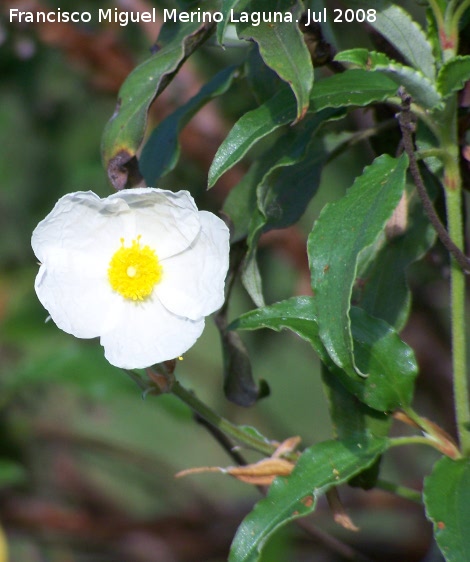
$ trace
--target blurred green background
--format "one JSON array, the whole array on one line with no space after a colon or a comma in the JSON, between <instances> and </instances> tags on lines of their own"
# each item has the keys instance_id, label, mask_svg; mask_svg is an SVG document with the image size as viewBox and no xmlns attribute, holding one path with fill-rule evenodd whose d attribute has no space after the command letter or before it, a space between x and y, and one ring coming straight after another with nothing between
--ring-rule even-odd
<instances>
[{"instance_id":1,"label":"blurred green background","mask_svg":"<svg viewBox=\"0 0 470 562\"><path fill-rule=\"evenodd\" d=\"M99 342L78 340L57 330L36 298L33 285L38 268L30 246L31 232L60 196L68 192L91 189L102 197L112 192L100 160L100 139L104 127L114 110L119 85L134 66L148 57L159 27L133 25L9 25L6 7L0 19L0 472L0 516L8 536L12 561L111 561L214 562L226 560L231 538L245 513L260 496L257 490L222 475L208 474L174 480L175 472L194 466L228 466L232 461L203 427L196 423L188 409L171 397L142 396L137 386L122 372L106 363ZM292 335L260 332L241 334L251 354L255 378L267 380L272 394L250 410L237 407L224 399L219 336L210 318L203 336L178 364L176 376L216 410L233 421L255 426L273 440L301 434L304 446L332 436L322 391L318 362L309 345ZM430 532L421 509L396 500L382 492L344 491L344 500L353 519L363 530L355 535L334 525L326 504L321 503L313 522L374 556L388 546L380 560L419 560L428 548ZM298 226L281 235L266 237L259 253L267 303L309 291L304 242L314 220L325 201L339 197L372 156L368 147L357 146L325 169L319 193ZM243 164L208 194L205 190L208 167L218 144L237 117L257 103L241 85L210 106L184 133L182 157L178 168L157 186L191 191L200 207L218 212L227 193L245 169ZM209 44L191 59L151 111L153 124L191 96L214 71L245 56L244 48L222 50ZM295 529L284 532L266 550L264 562L315 560L332 562L343 558ZM415 485L435 457L426 452L418 458L402 451L387 455L383 472L391 479L398 479L397 466L406 462L407 485ZM100 7L139 9L174 5L170 2L110 2L100 2ZM230 313L231 318L253 307L243 289L237 285ZM96 10L96 2L60 2L61 9ZM351 25L342 36L343 46L358 45L358 33ZM422 404L437 416L432 392L423 391ZM426 290L441 297L443 289L433 280ZM56 9L57 2L32 2L36 8ZM332 128L329 139L334 146L337 136Z\"/></svg>"}]
</instances>

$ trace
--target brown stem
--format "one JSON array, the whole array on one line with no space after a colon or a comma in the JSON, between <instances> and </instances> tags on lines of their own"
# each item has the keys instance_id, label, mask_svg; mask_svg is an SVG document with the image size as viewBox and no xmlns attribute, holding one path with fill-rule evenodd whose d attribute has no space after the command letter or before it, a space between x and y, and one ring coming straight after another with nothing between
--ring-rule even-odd
<instances>
[{"instance_id":1,"label":"brown stem","mask_svg":"<svg viewBox=\"0 0 470 562\"><path fill-rule=\"evenodd\" d=\"M440 240L462 269L466 272L470 272L470 259L466 257L453 241L446 229L438 217L423 181L415 155L414 146L412 135L415 129L415 125L412 114L410 110L411 98L407 93L401 93L402 105L401 110L398 116L398 120L402 134L403 146L409 160L409 168L425 211Z\"/></svg>"}]
</instances>

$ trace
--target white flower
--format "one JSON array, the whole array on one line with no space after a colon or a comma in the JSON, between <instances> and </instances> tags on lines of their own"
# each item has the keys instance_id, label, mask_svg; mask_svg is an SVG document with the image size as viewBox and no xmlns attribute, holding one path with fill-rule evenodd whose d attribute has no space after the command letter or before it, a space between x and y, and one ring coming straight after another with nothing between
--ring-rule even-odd
<instances>
[{"instance_id":1,"label":"white flower","mask_svg":"<svg viewBox=\"0 0 470 562\"><path fill-rule=\"evenodd\" d=\"M35 229L32 236L32 247L41 265L34 285L39 299L59 328L79 338L99 337L109 363L122 368L141 368L180 356L192 346L203 331L205 316L220 308L224 300L224 284L228 267L229 245L229 231L223 222L210 212L199 211L188 191L173 192L152 188L124 190L102 199L92 192L77 192L66 195L59 200L52 211Z\"/></svg>"}]
</instances>

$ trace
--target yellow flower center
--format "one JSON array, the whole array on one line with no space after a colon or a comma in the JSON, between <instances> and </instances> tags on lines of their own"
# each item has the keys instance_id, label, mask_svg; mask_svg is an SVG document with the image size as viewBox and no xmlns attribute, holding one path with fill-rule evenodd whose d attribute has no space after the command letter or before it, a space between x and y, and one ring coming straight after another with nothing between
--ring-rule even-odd
<instances>
[{"instance_id":1,"label":"yellow flower center","mask_svg":"<svg viewBox=\"0 0 470 562\"><path fill-rule=\"evenodd\" d=\"M121 240L121 247L114 253L109 264L108 273L108 279L112 288L121 295L126 298L134 301L138 300L142 301L151 294L155 285L160 282L162 275L162 269L155 251L147 245L141 247L140 240L140 234L132 243L130 247L125 247L123 237Z\"/></svg>"}]
</instances>

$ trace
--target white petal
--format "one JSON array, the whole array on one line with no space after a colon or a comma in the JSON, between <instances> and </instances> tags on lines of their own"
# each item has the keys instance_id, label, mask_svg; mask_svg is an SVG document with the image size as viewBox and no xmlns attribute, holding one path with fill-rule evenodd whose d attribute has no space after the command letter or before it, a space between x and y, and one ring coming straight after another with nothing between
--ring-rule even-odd
<instances>
[{"instance_id":1,"label":"white petal","mask_svg":"<svg viewBox=\"0 0 470 562\"><path fill-rule=\"evenodd\" d=\"M157 363L175 358L187 351L194 344L201 334L204 328L204 318L193 321L179 317L167 311L156 298L142 302L134 302L126 301L120 311L122 315L116 328L101 336L101 343L105 349L105 356L110 363L118 367L129 369L147 367Z\"/></svg>"},{"instance_id":2,"label":"white petal","mask_svg":"<svg viewBox=\"0 0 470 562\"><path fill-rule=\"evenodd\" d=\"M155 250L159 259L161 260L179 253L187 248L194 240L199 233L200 227L199 213L192 197L187 191L172 192L155 188L136 188L129 190L123 190L109 197L109 201L118 200L125 201L131 211L135 222L133 238L141 234L143 244L147 244Z\"/></svg>"},{"instance_id":3,"label":"white petal","mask_svg":"<svg viewBox=\"0 0 470 562\"><path fill-rule=\"evenodd\" d=\"M106 256L107 262L120 245L120 238L132 236L134 223L128 206L123 200L107 198L102 200L92 192L77 192L63 196L56 204L54 208L44 220L39 223L32 235L32 247L38 259L43 263L47 263L49 253L60 249L69 251L76 250L93 254L100 253Z\"/></svg>"},{"instance_id":4,"label":"white petal","mask_svg":"<svg viewBox=\"0 0 470 562\"><path fill-rule=\"evenodd\" d=\"M80 338L89 338L98 336L105 330L109 330L115 320L114 295L107 279L107 271L110 258L120 244L120 237L128 231L129 221L126 215L129 206L123 201L106 202L91 192L77 192L62 197L51 212L36 228L32 236L32 248L42 264L35 283L35 288L39 299L59 328Z\"/></svg>"},{"instance_id":5,"label":"white petal","mask_svg":"<svg viewBox=\"0 0 470 562\"><path fill-rule=\"evenodd\" d=\"M162 261L163 273L162 281L154 289L164 306L173 313L193 319L210 314L222 306L224 299L224 289L229 259L229 231L224 222L213 214L205 211L200 211L201 231L198 237L190 247L182 253Z\"/></svg>"},{"instance_id":6,"label":"white petal","mask_svg":"<svg viewBox=\"0 0 470 562\"><path fill-rule=\"evenodd\" d=\"M98 268L92 255L75 251L71 252L58 250L49 253L47 265L42 264L36 278L35 287L39 300L48 311L53 320L59 328L79 338L91 338L111 329L116 323L119 303L108 282L106 264L102 264Z\"/></svg>"},{"instance_id":7,"label":"white petal","mask_svg":"<svg viewBox=\"0 0 470 562\"><path fill-rule=\"evenodd\" d=\"M220 307L223 301L224 280L228 265L228 231L224 224L212 214L198 211L188 191L175 193L151 188L143 188L120 192L102 200L92 192L72 193L61 198L51 212L35 229L32 238L34 252L42 264L34 285L40 300L60 328L78 337L88 338L100 335L108 359L112 364L127 368L139 368L179 356L192 346L203 331L205 315ZM140 234L143 242L155 249L164 268L162 282L155 287L153 297L143 302L128 301L113 291L106 276L111 257L120 246L122 237L127 245ZM167 308L159 301L158 290L162 286Z\"/></svg>"}]
</instances>

